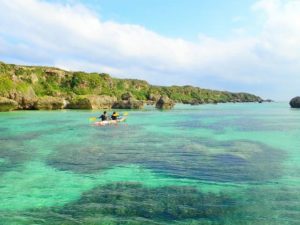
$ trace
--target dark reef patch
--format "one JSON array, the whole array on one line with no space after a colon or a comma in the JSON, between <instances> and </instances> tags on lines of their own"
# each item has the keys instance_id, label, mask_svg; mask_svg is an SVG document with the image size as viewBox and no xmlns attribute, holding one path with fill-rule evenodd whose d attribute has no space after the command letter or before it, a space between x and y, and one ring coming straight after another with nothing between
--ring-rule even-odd
<instances>
[{"instance_id":1,"label":"dark reef patch","mask_svg":"<svg viewBox=\"0 0 300 225\"><path fill-rule=\"evenodd\" d=\"M83 140L79 143L66 144L66 143L55 146L55 150L51 153L47 159L47 164L61 170L69 170L78 173L91 173L96 172L116 166L133 163L139 160L144 152L136 147L143 143L138 143L139 140L133 128L129 134L127 127L120 126L119 128L110 127L102 129L95 129L95 132L89 135L87 134L88 139L83 141Z\"/></svg>"},{"instance_id":2,"label":"dark reef patch","mask_svg":"<svg viewBox=\"0 0 300 225\"><path fill-rule=\"evenodd\" d=\"M224 225L241 224L250 225L254 224L263 225L273 224L275 225L290 224L294 225L299 224L300 212L298 189L297 187L282 188L268 186L267 188L259 187L250 187L237 195L221 193L205 193L193 187L183 186L170 186L153 188L149 188L137 183L112 183L104 186L99 186L82 194L80 198L63 206L56 206L48 208L33 209L21 212L0 212L0 218L1 224L8 225L12 224L67 225L79 224L100 225L166 225L170 224L183 225Z\"/></svg>"},{"instance_id":3,"label":"dark reef patch","mask_svg":"<svg viewBox=\"0 0 300 225\"><path fill-rule=\"evenodd\" d=\"M280 177L282 172L281 163L285 157L285 153L281 151L256 142L242 141L216 142L205 142L205 143L194 141L190 144L181 146L176 150L173 149L174 154L168 153L166 151L165 155L160 153L161 157L157 157L156 160L150 160L142 162L143 165L156 171L169 174L177 177L190 178L199 180L203 180L223 182L257 182L269 180Z\"/></svg>"},{"instance_id":4,"label":"dark reef patch","mask_svg":"<svg viewBox=\"0 0 300 225\"><path fill-rule=\"evenodd\" d=\"M4 127L0 127L0 133L3 134L8 131L9 131L9 129Z\"/></svg>"},{"instance_id":5,"label":"dark reef patch","mask_svg":"<svg viewBox=\"0 0 300 225\"><path fill-rule=\"evenodd\" d=\"M197 138L184 135L173 136L168 133L149 133L141 132L142 126L133 126L129 128L125 126L121 126L117 128L111 127L107 127L100 129L95 128L95 132L85 133L87 139L83 142L70 144L66 143L57 145L54 150L47 158L47 163L59 170L69 170L78 173L93 173L121 165L136 164L155 171L155 172L177 177L188 178L200 180L223 182L258 182L270 180L280 177L282 174L281 164L285 157L285 153L279 149L272 148L259 142L243 140L235 141L217 141L207 138Z\"/></svg>"},{"instance_id":6,"label":"dark reef patch","mask_svg":"<svg viewBox=\"0 0 300 225\"><path fill-rule=\"evenodd\" d=\"M269 180L280 177L282 172L281 163L285 157L284 152L260 143L251 141L215 141L208 139L201 139L181 137L171 138L170 136L144 135L139 134L138 129L134 129L130 134L125 127L120 129L101 130L92 136L93 141L88 141L84 144L61 145L57 146L57 150L50 155L47 160L48 164L60 170L70 170L79 173L86 173L95 172L121 165L132 164L137 164L155 171L159 173L167 174L171 176L203 180L223 182L257 182ZM125 136L123 132L128 132Z\"/></svg>"},{"instance_id":7,"label":"dark reef patch","mask_svg":"<svg viewBox=\"0 0 300 225\"><path fill-rule=\"evenodd\" d=\"M4 172L9 172L7 171L13 170L20 167L24 162L30 159L30 155L28 152L29 150L25 148L23 142L16 142L13 140L1 140L0 138L0 174Z\"/></svg>"},{"instance_id":8,"label":"dark reef patch","mask_svg":"<svg viewBox=\"0 0 300 225\"><path fill-rule=\"evenodd\" d=\"M67 145L69 146L62 147L62 151L56 153L51 156L51 158L48 158L48 164L52 166L61 170L70 170L79 173L91 173L96 172L100 170L107 169L111 167L116 166L123 164L127 162L127 155L122 153L118 151L117 152L111 149L111 151L107 151L100 146L88 147L90 146L84 147L76 145Z\"/></svg>"},{"instance_id":9,"label":"dark reef patch","mask_svg":"<svg viewBox=\"0 0 300 225\"><path fill-rule=\"evenodd\" d=\"M167 224L188 220L208 222L222 222L226 216L235 212L236 208L234 200L227 195L221 194L203 193L192 187L185 187L177 186L153 188L148 188L136 183L113 183L105 186L101 186L82 194L81 198L60 208L57 207L48 209L39 210L35 210L30 213L33 223L44 224L105 224L105 220L108 224ZM108 223L108 218L113 219Z\"/></svg>"},{"instance_id":10,"label":"dark reef patch","mask_svg":"<svg viewBox=\"0 0 300 225\"><path fill-rule=\"evenodd\" d=\"M1 141L13 141L18 143L19 142L24 142L30 140L36 139L40 137L41 135L41 133L37 131L36 132L20 133L14 133L12 134L8 133L1 135L0 140Z\"/></svg>"}]
</instances>

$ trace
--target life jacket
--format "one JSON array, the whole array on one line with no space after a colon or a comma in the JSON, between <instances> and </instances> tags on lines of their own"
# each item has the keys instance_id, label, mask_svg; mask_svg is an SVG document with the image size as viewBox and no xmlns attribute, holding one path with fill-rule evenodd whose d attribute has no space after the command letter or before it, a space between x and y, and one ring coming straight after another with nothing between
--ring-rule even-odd
<instances>
[{"instance_id":1,"label":"life jacket","mask_svg":"<svg viewBox=\"0 0 300 225\"><path fill-rule=\"evenodd\" d=\"M111 119L113 120L117 120L117 119L119 115L118 113L114 113L113 115L112 113Z\"/></svg>"}]
</instances>

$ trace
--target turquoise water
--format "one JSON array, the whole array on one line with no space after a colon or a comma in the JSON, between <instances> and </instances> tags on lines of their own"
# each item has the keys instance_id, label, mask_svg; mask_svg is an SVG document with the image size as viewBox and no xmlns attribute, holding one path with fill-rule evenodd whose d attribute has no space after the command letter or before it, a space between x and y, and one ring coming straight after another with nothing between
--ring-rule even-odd
<instances>
[{"instance_id":1,"label":"turquoise water","mask_svg":"<svg viewBox=\"0 0 300 225\"><path fill-rule=\"evenodd\" d=\"M96 127L90 125L88 118L98 115L101 111L19 111L0 114L0 224L155 224L300 224L300 110L291 110L287 103L251 104L226 104L193 106L179 105L173 110L163 112L149 108L142 111L129 111L128 121L118 126Z\"/></svg>"}]
</instances>

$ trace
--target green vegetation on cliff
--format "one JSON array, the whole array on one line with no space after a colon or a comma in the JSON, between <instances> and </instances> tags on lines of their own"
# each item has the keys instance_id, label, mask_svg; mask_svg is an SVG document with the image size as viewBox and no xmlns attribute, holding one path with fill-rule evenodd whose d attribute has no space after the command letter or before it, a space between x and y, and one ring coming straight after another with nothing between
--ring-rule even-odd
<instances>
[{"instance_id":1,"label":"green vegetation on cliff","mask_svg":"<svg viewBox=\"0 0 300 225\"><path fill-rule=\"evenodd\" d=\"M223 91L218 91L189 86L172 86L168 87L162 86L154 86L142 80L130 79L119 79L111 77L109 74L100 73L71 72L51 67L27 66L21 66L10 64L0 63L0 96L20 102L20 99L24 99L23 94L33 96L37 98L47 96L59 97L67 99L71 99L77 96L96 95L109 96L116 97L119 101L125 93L130 93L133 98L137 100L146 100L157 101L160 96L167 96L172 100L176 102L193 104L227 102L254 102L262 100L257 96L245 93L234 93Z\"/></svg>"}]
</instances>

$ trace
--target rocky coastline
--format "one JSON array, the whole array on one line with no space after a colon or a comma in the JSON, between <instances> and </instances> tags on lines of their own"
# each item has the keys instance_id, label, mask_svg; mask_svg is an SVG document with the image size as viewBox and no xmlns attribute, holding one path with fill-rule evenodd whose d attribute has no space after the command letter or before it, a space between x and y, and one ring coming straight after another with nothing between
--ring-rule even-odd
<instances>
[{"instance_id":1,"label":"rocky coastline","mask_svg":"<svg viewBox=\"0 0 300 225\"><path fill-rule=\"evenodd\" d=\"M142 80L128 79L120 79L114 78L107 74L100 73L72 72L50 67L26 66L20 66L11 64L7 64L0 62L0 111L23 110L48 110L71 109L141 109L146 105L153 105L159 109L172 109L176 103L190 104L194 105L210 103L243 102L259 102L263 101L260 97L246 93L233 93L225 91L219 91L190 86L172 86L168 87L151 85L147 82Z\"/></svg>"}]
</instances>

